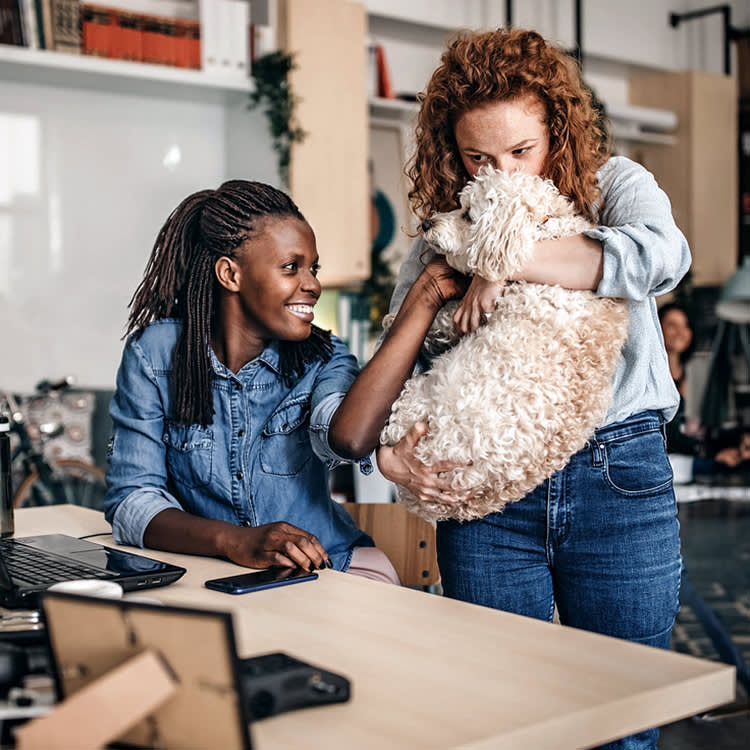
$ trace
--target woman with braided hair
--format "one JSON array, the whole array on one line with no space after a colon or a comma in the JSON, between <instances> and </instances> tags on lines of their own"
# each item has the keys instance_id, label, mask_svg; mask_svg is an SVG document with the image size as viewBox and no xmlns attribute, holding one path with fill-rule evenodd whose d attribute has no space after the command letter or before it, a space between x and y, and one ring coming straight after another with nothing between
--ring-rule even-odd
<instances>
[{"instance_id":1,"label":"woman with braided hair","mask_svg":"<svg viewBox=\"0 0 750 750\"><path fill-rule=\"evenodd\" d=\"M388 559L329 496L328 470L343 461L359 461L362 471L372 470L369 458L387 411L376 416L364 441L358 424L363 395L378 394L381 378L393 392L377 403L392 401L409 373L415 352L387 346L367 373L352 399L345 396L358 374L357 362L340 340L312 324L314 306L320 294L318 253L313 231L291 199L282 192L262 183L234 180L189 196L173 211L158 234L143 280L132 298L126 341L110 412L113 422L104 510L117 542L178 552L223 557L247 567L298 566L307 569L330 567L393 583L399 580ZM410 340L421 340L443 300L459 291L451 270L437 262L425 276L426 284L413 315L401 317L419 330L408 333ZM402 375L397 383L392 376L394 368Z\"/></svg>"}]
</instances>

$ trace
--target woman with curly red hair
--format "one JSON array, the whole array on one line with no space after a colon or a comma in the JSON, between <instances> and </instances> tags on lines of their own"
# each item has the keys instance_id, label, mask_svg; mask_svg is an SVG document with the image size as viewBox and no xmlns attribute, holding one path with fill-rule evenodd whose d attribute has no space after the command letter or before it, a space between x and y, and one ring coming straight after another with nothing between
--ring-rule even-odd
<instances>
[{"instance_id":1,"label":"woman with curly red hair","mask_svg":"<svg viewBox=\"0 0 750 750\"><path fill-rule=\"evenodd\" d=\"M614 396L604 423L567 465L517 503L472 522L443 521L438 524L438 553L444 593L450 597L550 621L556 608L561 623L668 649L678 602L681 562L672 473L665 449L664 425L677 410L679 397L671 377L659 325L655 297L673 290L690 266L687 243L672 219L670 202L647 170L624 157L611 157L608 136L574 60L532 30L502 30L462 35L449 45L423 94L416 132L416 152L408 172L414 184L409 196L419 219L459 207L458 192L485 165L505 171L520 170L548 178L597 226L573 237L537 242L532 258L510 282L554 284L627 300L631 327L614 380ZM413 456L413 447L428 428L421 423L399 445L379 448L378 461L383 474L421 498L433 497L446 467L425 467ZM501 286L474 276L454 319L460 332L473 331L493 308ZM403 299L413 300L413 285L435 253L418 237L401 269L390 312L400 312ZM608 745L609 748L655 748L657 729ZM418 363L429 368L429 356L422 351ZM451 502L450 490L442 490L443 501Z\"/></svg>"}]
</instances>

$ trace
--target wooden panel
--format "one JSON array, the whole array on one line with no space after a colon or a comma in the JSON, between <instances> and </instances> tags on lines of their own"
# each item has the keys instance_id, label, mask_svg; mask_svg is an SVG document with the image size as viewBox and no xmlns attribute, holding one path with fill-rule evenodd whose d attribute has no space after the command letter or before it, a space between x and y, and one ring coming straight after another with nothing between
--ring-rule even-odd
<instances>
[{"instance_id":1,"label":"wooden panel","mask_svg":"<svg viewBox=\"0 0 750 750\"><path fill-rule=\"evenodd\" d=\"M378 547L389 557L403 584L409 586L421 586L435 584L440 578L436 557L435 529L432 524L407 511L404 506L393 503L344 503L344 507L351 514L358 526L372 537Z\"/></svg>"},{"instance_id":2,"label":"wooden panel","mask_svg":"<svg viewBox=\"0 0 750 750\"><path fill-rule=\"evenodd\" d=\"M634 149L633 156L651 171L670 199L675 220L687 237L693 257L693 283L697 286L722 285L737 268L737 104L735 79L719 74L691 71L681 73L658 73L635 78L630 81L630 99L632 104L670 109L676 113L678 122L674 145L643 144Z\"/></svg>"},{"instance_id":3,"label":"wooden panel","mask_svg":"<svg viewBox=\"0 0 750 750\"><path fill-rule=\"evenodd\" d=\"M293 54L297 67L290 76L293 89L299 98L297 119L307 135L303 143L293 145L290 172L290 193L314 229L322 266L320 278L324 287L353 285L369 276L369 189L367 165L368 111L366 84L366 16L364 6L347 0L286 0L280 4L283 48Z\"/></svg>"},{"instance_id":4,"label":"wooden panel","mask_svg":"<svg viewBox=\"0 0 750 750\"><path fill-rule=\"evenodd\" d=\"M692 171L691 212L693 219L690 238L697 260L694 273L697 279L703 279L702 284L723 284L736 269L738 253L738 170L737 130L738 126L736 80L728 76L695 72L690 75L692 98L692 146L691 151Z\"/></svg>"}]
</instances>

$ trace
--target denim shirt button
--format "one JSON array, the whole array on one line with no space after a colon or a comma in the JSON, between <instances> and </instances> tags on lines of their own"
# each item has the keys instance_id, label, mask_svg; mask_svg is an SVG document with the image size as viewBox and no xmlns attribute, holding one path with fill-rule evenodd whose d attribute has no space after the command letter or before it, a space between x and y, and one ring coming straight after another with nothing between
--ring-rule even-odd
<instances>
[{"instance_id":1,"label":"denim shirt button","mask_svg":"<svg viewBox=\"0 0 750 750\"><path fill-rule=\"evenodd\" d=\"M282 426L282 431L286 433L289 429L289 425L290 424L286 423Z\"/></svg>"},{"instance_id":2,"label":"denim shirt button","mask_svg":"<svg viewBox=\"0 0 750 750\"><path fill-rule=\"evenodd\" d=\"M238 391L243 389L243 387L242 383L238 382L235 382L235 389L238 390Z\"/></svg>"},{"instance_id":3,"label":"denim shirt button","mask_svg":"<svg viewBox=\"0 0 750 750\"><path fill-rule=\"evenodd\" d=\"M243 437L245 433L244 429L240 429L237 434L239 438L240 437Z\"/></svg>"},{"instance_id":4,"label":"denim shirt button","mask_svg":"<svg viewBox=\"0 0 750 750\"><path fill-rule=\"evenodd\" d=\"M238 471L236 474L236 478L239 480L242 480L244 475L242 471Z\"/></svg>"}]
</instances>

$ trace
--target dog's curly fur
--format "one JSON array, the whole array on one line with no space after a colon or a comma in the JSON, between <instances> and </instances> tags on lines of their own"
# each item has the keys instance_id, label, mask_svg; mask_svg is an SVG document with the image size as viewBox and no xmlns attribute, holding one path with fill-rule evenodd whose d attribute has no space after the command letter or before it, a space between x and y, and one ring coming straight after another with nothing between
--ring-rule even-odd
<instances>
[{"instance_id":1,"label":"dog's curly fur","mask_svg":"<svg viewBox=\"0 0 750 750\"><path fill-rule=\"evenodd\" d=\"M506 285L488 322L473 333L459 338L451 321L458 302L448 303L438 314L424 346L436 356L429 371L408 380L381 435L381 444L395 445L417 421L428 422L429 432L418 442L416 456L426 464L447 460L459 465L449 473L456 502L421 501L402 486L398 488L399 501L424 518L432 520L480 518L518 500L568 462L602 424L611 401L612 380L627 333L628 315L624 301L598 297L593 292L520 282ZM493 281L504 281L523 266L536 240L573 235L591 226L557 190L552 182L527 174L484 169L461 191L459 209L434 216L424 238L457 270Z\"/></svg>"}]
</instances>

